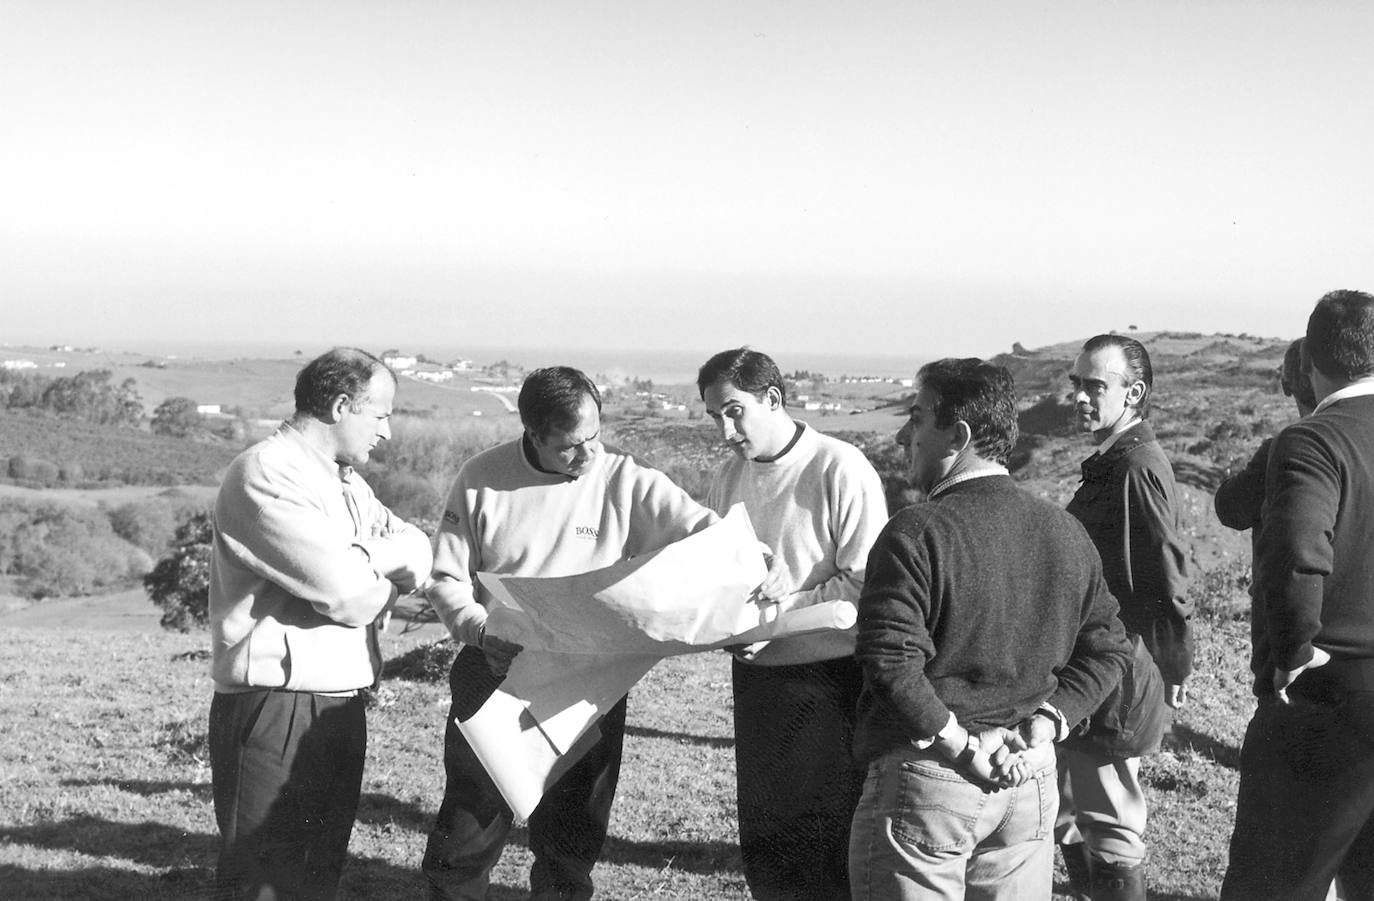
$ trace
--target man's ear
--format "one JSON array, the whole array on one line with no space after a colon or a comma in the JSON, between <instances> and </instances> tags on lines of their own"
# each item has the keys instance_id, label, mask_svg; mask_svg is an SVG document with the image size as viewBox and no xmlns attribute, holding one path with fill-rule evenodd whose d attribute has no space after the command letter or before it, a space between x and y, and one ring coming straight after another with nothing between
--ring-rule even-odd
<instances>
[{"instance_id":1,"label":"man's ear","mask_svg":"<svg viewBox=\"0 0 1374 901\"><path fill-rule=\"evenodd\" d=\"M1144 382L1140 380L1135 380L1127 387L1125 399L1128 406L1139 406L1145 395L1146 388Z\"/></svg>"},{"instance_id":2,"label":"man's ear","mask_svg":"<svg viewBox=\"0 0 1374 901\"><path fill-rule=\"evenodd\" d=\"M768 386L766 393L766 400L767 404L771 410L781 409L783 405L781 393L776 386Z\"/></svg>"},{"instance_id":3,"label":"man's ear","mask_svg":"<svg viewBox=\"0 0 1374 901\"><path fill-rule=\"evenodd\" d=\"M351 402L350 396L344 393L339 393L332 400L328 408L326 421L331 424L337 423L342 419L344 410L350 406Z\"/></svg>"},{"instance_id":4,"label":"man's ear","mask_svg":"<svg viewBox=\"0 0 1374 901\"><path fill-rule=\"evenodd\" d=\"M964 420L957 420L951 430L950 449L956 453L961 453L972 445L972 435L971 428Z\"/></svg>"}]
</instances>

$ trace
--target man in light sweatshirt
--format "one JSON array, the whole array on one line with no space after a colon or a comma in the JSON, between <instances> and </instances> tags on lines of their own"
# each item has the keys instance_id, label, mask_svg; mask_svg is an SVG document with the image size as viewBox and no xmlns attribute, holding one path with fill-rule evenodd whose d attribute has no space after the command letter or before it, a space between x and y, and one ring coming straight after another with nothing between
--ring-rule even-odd
<instances>
[{"instance_id":1,"label":"man in light sweatshirt","mask_svg":"<svg viewBox=\"0 0 1374 901\"><path fill-rule=\"evenodd\" d=\"M852 758L855 708L862 683L852 629L780 639L732 661L739 834L746 878L755 899L848 900L850 893L847 873L850 822L862 785L862 773ZM869 549L888 517L879 475L860 450L793 419L787 410L785 385L777 364L767 355L744 347L717 353L698 370L698 389L732 456L716 470L707 505L723 516L735 503L743 503L759 538L775 557L759 598L783 611L835 600L858 601Z\"/></svg>"},{"instance_id":2,"label":"man in light sweatshirt","mask_svg":"<svg viewBox=\"0 0 1374 901\"><path fill-rule=\"evenodd\" d=\"M365 691L381 674L376 625L399 595L426 578L432 559L428 536L390 513L356 472L379 442L388 438L396 377L379 359L359 349L337 348L312 361L298 375L295 390L296 413L271 436L240 454L229 467L217 498L210 573L209 608L215 693L210 712L209 736L215 811L222 838L217 870L216 898L334 898L359 800L366 746Z\"/></svg>"},{"instance_id":3,"label":"man in light sweatshirt","mask_svg":"<svg viewBox=\"0 0 1374 901\"><path fill-rule=\"evenodd\" d=\"M437 539L430 602L454 639L463 644L449 676L453 701L446 723L444 757L446 780L444 797L421 864L431 899L486 899L491 869L501 857L514 815L456 725L477 710L521 648L485 632L488 599L473 578L478 571L533 577L567 576L602 568L629 557L654 551L710 525L716 518L661 473L601 444L601 394L582 371L558 365L529 373L517 400L524 435L475 456L462 466L449 496ZM591 872L605 840L620 766L626 707L624 699L595 724L602 737L549 791L529 819L529 845L535 859L529 876L533 899L585 901L593 892Z\"/></svg>"}]
</instances>

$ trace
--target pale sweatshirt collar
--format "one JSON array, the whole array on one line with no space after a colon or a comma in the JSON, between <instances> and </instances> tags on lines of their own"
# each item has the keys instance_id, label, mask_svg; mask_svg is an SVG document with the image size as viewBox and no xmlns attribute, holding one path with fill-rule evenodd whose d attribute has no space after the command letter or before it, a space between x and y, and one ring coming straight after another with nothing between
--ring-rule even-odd
<instances>
[{"instance_id":1,"label":"pale sweatshirt collar","mask_svg":"<svg viewBox=\"0 0 1374 901\"><path fill-rule=\"evenodd\" d=\"M1009 475L1007 468L999 464L990 463L976 469L967 470L941 480L933 486L927 496L928 499L933 499L957 484L979 478L1002 475Z\"/></svg>"},{"instance_id":2,"label":"pale sweatshirt collar","mask_svg":"<svg viewBox=\"0 0 1374 901\"><path fill-rule=\"evenodd\" d=\"M330 457L309 441L302 432L288 420L282 423L278 430L277 434L285 440L294 444L304 452L307 457L315 461L327 476L345 481L354 473L353 466L339 463Z\"/></svg>"},{"instance_id":3,"label":"pale sweatshirt collar","mask_svg":"<svg viewBox=\"0 0 1374 901\"><path fill-rule=\"evenodd\" d=\"M1341 400L1357 397L1374 395L1374 377L1364 377L1329 394L1318 403L1313 412L1318 413L1335 403Z\"/></svg>"},{"instance_id":4,"label":"pale sweatshirt collar","mask_svg":"<svg viewBox=\"0 0 1374 901\"><path fill-rule=\"evenodd\" d=\"M747 461L752 465L765 466L779 466L799 459L803 456L797 453L797 449L810 439L812 435L812 427L799 420L795 420L795 430L793 436L778 455L768 459L752 458Z\"/></svg>"}]
</instances>

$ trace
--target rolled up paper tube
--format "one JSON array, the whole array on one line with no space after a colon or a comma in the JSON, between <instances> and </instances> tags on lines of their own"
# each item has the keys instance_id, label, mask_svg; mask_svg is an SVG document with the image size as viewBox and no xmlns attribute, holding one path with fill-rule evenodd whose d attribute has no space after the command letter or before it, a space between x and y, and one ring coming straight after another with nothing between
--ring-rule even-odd
<instances>
[{"instance_id":1,"label":"rolled up paper tube","mask_svg":"<svg viewBox=\"0 0 1374 901\"><path fill-rule=\"evenodd\" d=\"M739 633L719 645L726 646L767 641L820 631L850 629L857 621L857 608L849 601L829 601L818 604L785 612L772 622Z\"/></svg>"}]
</instances>

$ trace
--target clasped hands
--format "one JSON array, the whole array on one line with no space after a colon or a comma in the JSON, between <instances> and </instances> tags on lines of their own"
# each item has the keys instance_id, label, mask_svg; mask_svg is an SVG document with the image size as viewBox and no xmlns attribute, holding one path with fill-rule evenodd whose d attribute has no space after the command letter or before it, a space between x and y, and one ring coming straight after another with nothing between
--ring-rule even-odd
<instances>
[{"instance_id":1,"label":"clasped hands","mask_svg":"<svg viewBox=\"0 0 1374 901\"><path fill-rule=\"evenodd\" d=\"M993 727L977 732L968 732L964 744L954 750L945 744L940 750L958 769L963 776L986 791L1017 787L1028 781L1032 775L1032 769L1023 756L1023 752L1053 741L1056 733L1055 723L1043 714L1037 713L1019 723L1015 729Z\"/></svg>"}]
</instances>

